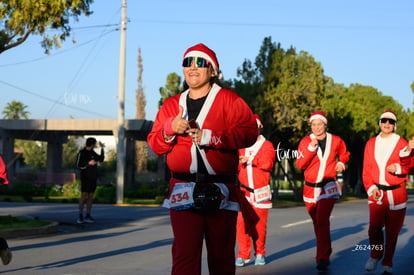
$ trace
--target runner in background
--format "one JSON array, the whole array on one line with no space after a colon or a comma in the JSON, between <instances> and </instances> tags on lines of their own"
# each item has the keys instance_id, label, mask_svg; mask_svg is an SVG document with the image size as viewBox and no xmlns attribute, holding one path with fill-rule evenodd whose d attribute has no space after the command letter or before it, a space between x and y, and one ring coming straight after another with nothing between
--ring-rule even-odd
<instances>
[{"instance_id":1,"label":"runner in background","mask_svg":"<svg viewBox=\"0 0 414 275\"><path fill-rule=\"evenodd\" d=\"M271 172L275 161L275 150L271 142L267 140L263 135L259 134L256 143L250 147L239 150L239 182L241 189L245 192L246 198L252 206L256 213L260 219L256 227L258 235L258 239L253 239L253 243L255 260L255 265L263 265L266 263L265 258L265 247L267 227L267 223L269 208L272 208L272 198L271 189L269 184ZM239 249L236 261L236 266L243 266L250 261L251 256L252 242L251 238L245 231L245 222L242 213L239 212L237 222L237 238ZM258 115L255 115L259 130L264 128Z\"/></svg>"},{"instance_id":2,"label":"runner in background","mask_svg":"<svg viewBox=\"0 0 414 275\"><path fill-rule=\"evenodd\" d=\"M345 143L341 138L330 133L326 132L328 121L323 111L316 111L309 118L312 133L301 140L298 148L299 156L296 160L297 168L304 170L305 184L303 190L303 198L308 212L313 222L314 230L316 237L316 244L317 248L316 255L317 270L326 270L330 262L329 258L332 252L330 233L330 216L335 203L341 194L341 190L336 178L337 173L341 173L345 170L345 166L349 159L350 154L347 150Z\"/></svg>"}]
</instances>

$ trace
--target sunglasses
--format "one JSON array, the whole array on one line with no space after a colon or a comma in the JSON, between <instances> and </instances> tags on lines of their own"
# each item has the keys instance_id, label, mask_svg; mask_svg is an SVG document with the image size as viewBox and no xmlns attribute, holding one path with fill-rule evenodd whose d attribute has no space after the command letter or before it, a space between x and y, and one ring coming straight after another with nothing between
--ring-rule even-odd
<instances>
[{"instance_id":1,"label":"sunglasses","mask_svg":"<svg viewBox=\"0 0 414 275\"><path fill-rule=\"evenodd\" d=\"M205 68L209 66L210 62L205 59L201 57L188 57L184 59L183 62L182 66L185 67L191 67L192 62L194 61L197 68Z\"/></svg>"},{"instance_id":2,"label":"sunglasses","mask_svg":"<svg viewBox=\"0 0 414 275\"><path fill-rule=\"evenodd\" d=\"M388 120L389 124L395 125L395 120L388 118L383 118L379 121L384 124L385 124Z\"/></svg>"}]
</instances>

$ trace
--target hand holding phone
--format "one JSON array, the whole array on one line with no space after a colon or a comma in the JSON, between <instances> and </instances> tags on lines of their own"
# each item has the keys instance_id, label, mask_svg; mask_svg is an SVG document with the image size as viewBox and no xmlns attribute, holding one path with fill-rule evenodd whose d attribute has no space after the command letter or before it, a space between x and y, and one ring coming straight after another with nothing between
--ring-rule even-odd
<instances>
[{"instance_id":1,"label":"hand holding phone","mask_svg":"<svg viewBox=\"0 0 414 275\"><path fill-rule=\"evenodd\" d=\"M196 128L194 129L199 129L199 128L196 121L194 120L190 120L188 123L188 129L192 129Z\"/></svg>"}]
</instances>

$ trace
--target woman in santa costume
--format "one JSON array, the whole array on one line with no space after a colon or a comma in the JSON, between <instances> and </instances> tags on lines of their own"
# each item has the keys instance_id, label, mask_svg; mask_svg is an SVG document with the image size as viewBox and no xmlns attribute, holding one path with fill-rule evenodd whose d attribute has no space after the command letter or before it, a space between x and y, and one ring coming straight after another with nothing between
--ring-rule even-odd
<instances>
[{"instance_id":1,"label":"woman in santa costume","mask_svg":"<svg viewBox=\"0 0 414 275\"><path fill-rule=\"evenodd\" d=\"M308 212L313 221L314 231L316 236L317 248L316 257L317 269L321 270L325 270L329 264L329 258L332 251L330 233L330 216L336 201L339 197L341 193L341 188L336 180L336 174L341 173L345 170L345 166L349 159L349 153L343 140L339 137L329 133L326 130L328 121L323 111L316 111L311 115L309 120L311 125L312 134L303 138L300 142L298 149L299 157L295 160L299 169L304 170L305 184L303 190L303 198Z\"/></svg>"},{"instance_id":2,"label":"woman in santa costume","mask_svg":"<svg viewBox=\"0 0 414 275\"><path fill-rule=\"evenodd\" d=\"M172 249L173 262L172 274L194 275L201 274L201 265L203 241L205 238L208 254L207 258L210 274L235 274L235 249L237 212L241 209L239 189L237 185L238 149L251 146L256 140L258 133L255 117L246 103L235 93L219 86L219 65L215 52L202 44L198 44L186 50L182 62L185 81L189 88L181 94L167 98L157 114L151 133L147 136L150 147L158 155L167 154L167 165L171 171L170 190L169 195L164 202L164 206L170 209L170 216L174 239Z\"/></svg>"},{"instance_id":3,"label":"woman in santa costume","mask_svg":"<svg viewBox=\"0 0 414 275\"><path fill-rule=\"evenodd\" d=\"M256 226L258 237L257 239L253 239L253 243L255 252L255 265L265 265L265 244L267 228L268 211L272 206L272 197L269 182L271 169L273 168L275 159L275 150L271 142L267 140L263 135L259 135L255 144L250 147L239 150L239 181L241 188L245 193L246 198L253 207L253 208L260 219ZM236 266L243 266L250 261L252 244L250 236L245 231L244 220L243 216L239 211L237 222L237 238L239 249L236 261ZM259 130L264 128L258 115L255 115Z\"/></svg>"},{"instance_id":4,"label":"woman in santa costume","mask_svg":"<svg viewBox=\"0 0 414 275\"><path fill-rule=\"evenodd\" d=\"M394 132L396 127L397 118L394 112L390 111L386 111L380 115L379 125L381 130L379 135L370 139L365 146L363 170L363 182L368 195L368 200L370 216L370 220L368 233L369 237L371 250L370 257L366 263L365 268L368 272L376 270L378 261L383 257L382 262L382 270L383 274L392 273L392 260L395 250L399 232L403 225L406 209L407 194L405 185L407 181L408 165L401 165L401 157L408 156L409 152L406 147L408 142ZM385 226L385 247L384 240L383 229Z\"/></svg>"}]
</instances>

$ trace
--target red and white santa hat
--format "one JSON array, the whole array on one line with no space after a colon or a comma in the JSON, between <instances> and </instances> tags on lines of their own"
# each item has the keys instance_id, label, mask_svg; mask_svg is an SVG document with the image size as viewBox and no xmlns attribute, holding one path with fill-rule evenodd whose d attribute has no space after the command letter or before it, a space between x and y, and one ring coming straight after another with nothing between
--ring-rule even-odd
<instances>
[{"instance_id":1,"label":"red and white santa hat","mask_svg":"<svg viewBox=\"0 0 414 275\"><path fill-rule=\"evenodd\" d=\"M381 120L382 118L386 118L393 119L395 122L394 127L394 131L396 130L397 124L397 119L396 114L392 111L388 110L384 112L383 112L380 117L379 122L379 126L381 126Z\"/></svg>"},{"instance_id":2,"label":"red and white santa hat","mask_svg":"<svg viewBox=\"0 0 414 275\"><path fill-rule=\"evenodd\" d=\"M397 119L396 114L392 111L388 110L384 112L383 112L380 117L380 119L385 118L389 118L394 120L397 121Z\"/></svg>"},{"instance_id":3,"label":"red and white santa hat","mask_svg":"<svg viewBox=\"0 0 414 275\"><path fill-rule=\"evenodd\" d=\"M188 57L201 57L205 59L212 64L212 66L214 70L215 75L218 75L219 69L219 65L215 52L203 44L201 43L200 43L196 45L189 48L184 54L183 60Z\"/></svg>"},{"instance_id":4,"label":"red and white santa hat","mask_svg":"<svg viewBox=\"0 0 414 275\"><path fill-rule=\"evenodd\" d=\"M257 114L254 114L254 116L256 119L257 124L259 129L263 128L263 125L260 118Z\"/></svg>"},{"instance_id":5,"label":"red and white santa hat","mask_svg":"<svg viewBox=\"0 0 414 275\"><path fill-rule=\"evenodd\" d=\"M326 117L326 116L323 111L316 111L313 113L312 114L309 119L309 122L311 122L316 119L320 119L321 120L327 125L328 121Z\"/></svg>"}]
</instances>

